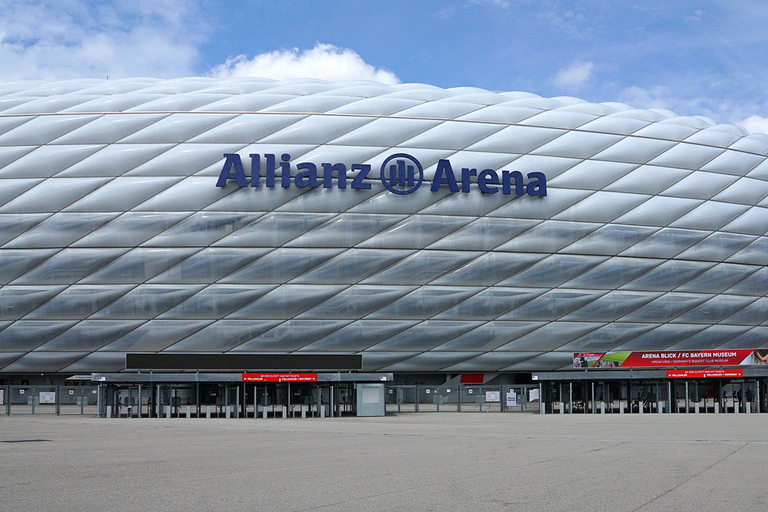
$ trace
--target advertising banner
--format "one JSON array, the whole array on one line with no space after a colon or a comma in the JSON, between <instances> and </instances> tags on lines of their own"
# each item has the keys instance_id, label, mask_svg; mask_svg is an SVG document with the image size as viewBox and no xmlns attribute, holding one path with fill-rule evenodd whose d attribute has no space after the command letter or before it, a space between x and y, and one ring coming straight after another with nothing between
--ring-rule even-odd
<instances>
[{"instance_id":1,"label":"advertising banner","mask_svg":"<svg viewBox=\"0 0 768 512\"><path fill-rule=\"evenodd\" d=\"M743 377L743 369L691 369L687 370L667 370L667 378L738 378Z\"/></svg>"},{"instance_id":2,"label":"advertising banner","mask_svg":"<svg viewBox=\"0 0 768 512\"><path fill-rule=\"evenodd\" d=\"M283 382L317 382L317 373L311 373L243 373L242 378L242 382L274 382L278 383Z\"/></svg>"},{"instance_id":3,"label":"advertising banner","mask_svg":"<svg viewBox=\"0 0 768 512\"><path fill-rule=\"evenodd\" d=\"M765 364L768 356L761 351L749 349L736 349L734 350L675 351L667 351L587 353L574 353L573 364L575 368L654 367L683 366L733 366L759 364Z\"/></svg>"}]
</instances>

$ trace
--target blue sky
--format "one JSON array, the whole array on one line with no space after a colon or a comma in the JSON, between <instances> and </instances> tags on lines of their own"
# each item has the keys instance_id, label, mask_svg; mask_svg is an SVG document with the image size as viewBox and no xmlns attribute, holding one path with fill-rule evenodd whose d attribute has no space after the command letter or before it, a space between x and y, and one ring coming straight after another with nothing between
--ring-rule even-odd
<instances>
[{"instance_id":1,"label":"blue sky","mask_svg":"<svg viewBox=\"0 0 768 512\"><path fill-rule=\"evenodd\" d=\"M684 115L705 115L719 122L741 123L752 131L768 131L768 30L768 1L560 1L556 0L354 1L249 1L121 0L96 2L7 0L0 14L0 82L30 79L54 80L81 77L178 76L311 76L327 79L372 79L388 82L422 82L444 87L473 86L494 90L524 90L544 96L570 95L597 102L619 101L641 108L665 108Z\"/></svg>"}]
</instances>

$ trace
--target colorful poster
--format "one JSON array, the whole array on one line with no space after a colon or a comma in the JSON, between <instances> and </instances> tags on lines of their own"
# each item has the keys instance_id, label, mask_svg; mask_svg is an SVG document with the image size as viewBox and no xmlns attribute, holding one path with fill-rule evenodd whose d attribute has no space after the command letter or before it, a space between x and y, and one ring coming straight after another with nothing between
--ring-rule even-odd
<instances>
[{"instance_id":1,"label":"colorful poster","mask_svg":"<svg viewBox=\"0 0 768 512\"><path fill-rule=\"evenodd\" d=\"M297 373L293 374L287 373L242 373L242 382L317 382L317 373Z\"/></svg>"},{"instance_id":2,"label":"colorful poster","mask_svg":"<svg viewBox=\"0 0 768 512\"><path fill-rule=\"evenodd\" d=\"M764 359L768 360L768 351L760 351L749 349L729 350L679 351L616 352L598 353L574 353L574 368L658 367L679 366L733 366L757 364L768 364L768 363L758 363L758 352L766 352Z\"/></svg>"}]
</instances>

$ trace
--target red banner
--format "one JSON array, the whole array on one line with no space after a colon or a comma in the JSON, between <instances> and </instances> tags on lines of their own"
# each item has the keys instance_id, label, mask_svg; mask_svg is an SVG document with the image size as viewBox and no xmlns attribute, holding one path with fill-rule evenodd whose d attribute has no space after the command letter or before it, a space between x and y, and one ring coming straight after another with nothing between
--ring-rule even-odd
<instances>
[{"instance_id":1,"label":"red banner","mask_svg":"<svg viewBox=\"0 0 768 512\"><path fill-rule=\"evenodd\" d=\"M317 373L296 373L292 374L288 373L242 373L242 382L317 382Z\"/></svg>"},{"instance_id":2,"label":"red banner","mask_svg":"<svg viewBox=\"0 0 768 512\"><path fill-rule=\"evenodd\" d=\"M763 351L748 349L735 349L731 350L676 351L643 352L639 351L626 352L588 353L574 353L574 368L643 367L694 366L733 366L757 364L764 364L765 357L761 358Z\"/></svg>"},{"instance_id":3,"label":"red banner","mask_svg":"<svg viewBox=\"0 0 768 512\"><path fill-rule=\"evenodd\" d=\"M667 378L738 378L743 377L743 369L693 369L689 370L667 370Z\"/></svg>"}]
</instances>

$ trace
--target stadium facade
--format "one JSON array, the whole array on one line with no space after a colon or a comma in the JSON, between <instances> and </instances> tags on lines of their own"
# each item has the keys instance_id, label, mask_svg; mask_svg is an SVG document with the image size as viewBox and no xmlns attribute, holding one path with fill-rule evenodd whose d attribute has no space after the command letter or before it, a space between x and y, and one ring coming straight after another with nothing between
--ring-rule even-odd
<instances>
[{"instance_id":1,"label":"stadium facade","mask_svg":"<svg viewBox=\"0 0 768 512\"><path fill-rule=\"evenodd\" d=\"M521 92L496 93L474 88L443 89L421 84L190 78L174 80L138 79L0 83L0 377L126 371L126 354L362 355L362 370L396 374L525 373L573 368L575 352L758 349L766 344L768 313L768 137L699 117L679 117L664 110L639 110L620 103L593 104L572 97L546 98Z\"/></svg>"}]
</instances>

